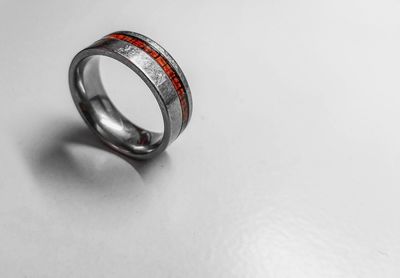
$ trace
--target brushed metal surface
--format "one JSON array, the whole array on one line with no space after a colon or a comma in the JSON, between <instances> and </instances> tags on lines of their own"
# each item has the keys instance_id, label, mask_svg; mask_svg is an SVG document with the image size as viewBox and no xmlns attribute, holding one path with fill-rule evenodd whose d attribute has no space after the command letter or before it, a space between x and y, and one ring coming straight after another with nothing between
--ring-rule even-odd
<instances>
[{"instance_id":1,"label":"brushed metal surface","mask_svg":"<svg viewBox=\"0 0 400 278\"><path fill-rule=\"evenodd\" d=\"M151 57L141 49L127 42L106 37L97 41L77 54L72 61L69 70L69 83L73 99L78 110L84 120L94 133L99 136L102 141L115 150L125 155L138 159L146 159L155 157L165 150L181 133L183 124L187 125L187 120L183 121L181 105L176 91L172 82L160 65ZM118 61L130 68L133 74L138 74L147 85L157 100L163 117L164 127L164 133L158 133L147 130L134 124L134 119L127 119L114 105L103 87L100 77L99 60L101 56L109 57ZM192 112L191 101L189 107ZM190 95L190 90L185 92ZM142 34L140 38L146 38ZM163 50L164 56L167 51Z\"/></svg>"}]
</instances>

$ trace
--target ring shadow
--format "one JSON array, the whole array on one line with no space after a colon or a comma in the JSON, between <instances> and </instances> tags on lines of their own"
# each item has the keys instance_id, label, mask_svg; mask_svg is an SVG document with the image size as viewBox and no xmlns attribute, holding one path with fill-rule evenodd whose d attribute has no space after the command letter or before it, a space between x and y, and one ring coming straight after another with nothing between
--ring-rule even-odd
<instances>
[{"instance_id":1,"label":"ring shadow","mask_svg":"<svg viewBox=\"0 0 400 278\"><path fill-rule=\"evenodd\" d=\"M143 161L137 161L120 154L114 151L103 143L85 126L76 124L64 126L61 132L50 139L50 142L36 144L30 158L33 169L34 175L39 178L41 183L76 185L87 188L100 188L107 187L111 184L131 185L137 183L148 183L154 180L155 175L152 174L157 172L157 177L170 166L170 160L168 154L164 152L154 159ZM81 146L85 147L83 153Z\"/></svg>"},{"instance_id":2,"label":"ring shadow","mask_svg":"<svg viewBox=\"0 0 400 278\"><path fill-rule=\"evenodd\" d=\"M157 165L166 165L169 161L169 155L165 152L161 154L157 157L153 159L145 160L135 160L119 153L107 146L96 137L89 129L84 126L80 126L69 130L68 134L64 137L64 141L68 143L72 143L84 145L96 148L100 150L108 152L115 155L123 160L132 166L143 178L147 177L152 168Z\"/></svg>"}]
</instances>

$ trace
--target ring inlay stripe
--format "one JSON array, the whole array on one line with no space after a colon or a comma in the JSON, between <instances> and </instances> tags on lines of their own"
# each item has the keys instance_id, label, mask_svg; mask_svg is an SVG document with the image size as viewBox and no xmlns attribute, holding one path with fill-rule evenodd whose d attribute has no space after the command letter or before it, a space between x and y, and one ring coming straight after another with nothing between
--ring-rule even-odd
<instances>
[{"instance_id":1,"label":"ring inlay stripe","mask_svg":"<svg viewBox=\"0 0 400 278\"><path fill-rule=\"evenodd\" d=\"M182 126L181 131L185 128L188 122L189 116L189 111L188 98L181 79L173 67L164 56L145 41L136 37L132 37L124 34L115 33L107 36L107 38L115 39L127 42L141 49L149 55L158 63L169 78L173 85L178 95L182 111Z\"/></svg>"}]
</instances>

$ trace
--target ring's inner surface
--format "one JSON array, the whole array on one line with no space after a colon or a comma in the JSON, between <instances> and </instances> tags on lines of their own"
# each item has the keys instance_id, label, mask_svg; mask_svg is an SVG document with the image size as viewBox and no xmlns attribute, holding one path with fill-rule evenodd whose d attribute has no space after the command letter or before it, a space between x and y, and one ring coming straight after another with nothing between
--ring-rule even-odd
<instances>
[{"instance_id":1,"label":"ring's inner surface","mask_svg":"<svg viewBox=\"0 0 400 278\"><path fill-rule=\"evenodd\" d=\"M114 105L108 96L105 90L101 80L99 68L99 63L100 55L95 56L91 56L81 61L78 66L75 74L76 82L79 95L79 108L84 118L88 121L90 126L94 128L100 135L102 139L120 150L125 150L128 152L145 153L149 153L160 145L163 134L146 130L139 127L128 120Z\"/></svg>"}]
</instances>

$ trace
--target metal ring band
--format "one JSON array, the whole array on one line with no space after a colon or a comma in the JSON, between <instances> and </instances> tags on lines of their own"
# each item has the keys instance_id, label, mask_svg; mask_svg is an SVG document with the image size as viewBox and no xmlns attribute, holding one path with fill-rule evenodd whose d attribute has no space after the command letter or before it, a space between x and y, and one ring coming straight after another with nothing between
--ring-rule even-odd
<instances>
[{"instance_id":1,"label":"metal ring band","mask_svg":"<svg viewBox=\"0 0 400 278\"><path fill-rule=\"evenodd\" d=\"M71 62L69 73L69 83L72 96L78 110L87 124L100 138L104 142L115 150L130 157L141 159L151 158L160 153L172 142L176 139L185 128L190 120L192 109L192 102L190 88L182 71L171 55L159 45L145 36L131 32L124 31L113 33L104 37L78 53ZM122 63L138 74L151 90L158 102L163 117L164 129L163 133L150 132L134 124L121 114L109 98L102 84L99 71L99 56L108 56Z\"/></svg>"}]
</instances>

